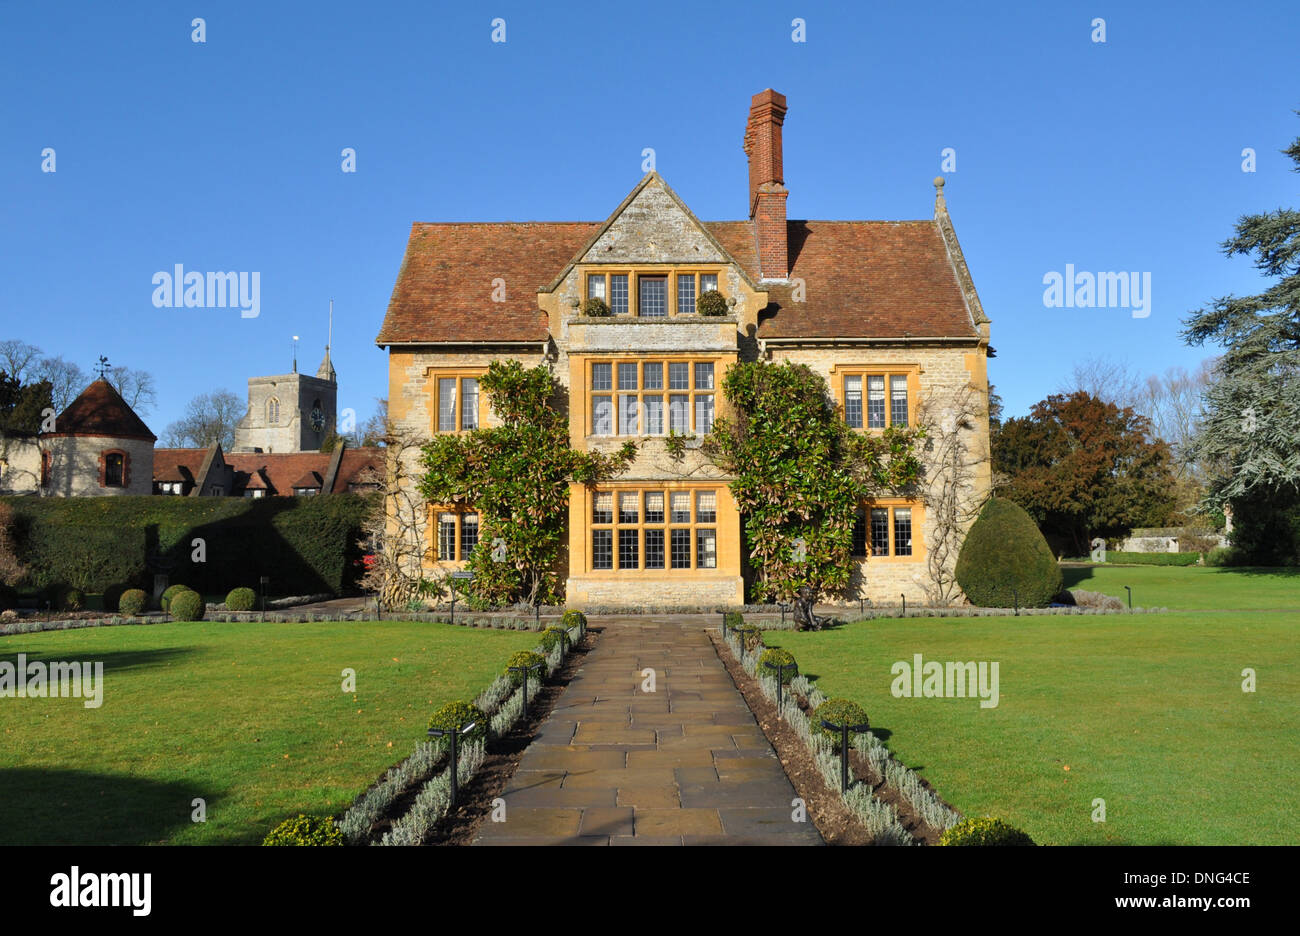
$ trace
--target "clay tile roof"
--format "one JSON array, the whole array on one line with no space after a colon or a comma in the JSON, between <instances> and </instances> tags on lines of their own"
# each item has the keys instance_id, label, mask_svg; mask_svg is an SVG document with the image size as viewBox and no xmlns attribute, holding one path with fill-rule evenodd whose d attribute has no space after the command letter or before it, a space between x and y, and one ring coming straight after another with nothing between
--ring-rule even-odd
<instances>
[{"instance_id":1,"label":"clay tile roof","mask_svg":"<svg viewBox=\"0 0 1300 936\"><path fill-rule=\"evenodd\" d=\"M204 449L164 448L154 448L154 463L153 480L157 482L184 482L193 483L197 477L208 450Z\"/></svg>"},{"instance_id":2,"label":"clay tile roof","mask_svg":"<svg viewBox=\"0 0 1300 936\"><path fill-rule=\"evenodd\" d=\"M334 492L347 491L350 484L373 484L383 480L385 468L384 449L377 447L345 448L334 488Z\"/></svg>"},{"instance_id":3,"label":"clay tile roof","mask_svg":"<svg viewBox=\"0 0 1300 936\"><path fill-rule=\"evenodd\" d=\"M791 221L787 223L791 278L805 281L805 302L792 302L792 285L760 284L769 294L769 308L760 314L759 338L900 337L978 337L942 233L935 221ZM758 273L754 234L751 222L713 222L706 225L731 256L757 279Z\"/></svg>"},{"instance_id":4,"label":"clay tile roof","mask_svg":"<svg viewBox=\"0 0 1300 936\"><path fill-rule=\"evenodd\" d=\"M242 486L246 489L266 489L268 486L260 470L256 470L252 472L244 472L240 474L246 475L247 479Z\"/></svg>"},{"instance_id":5,"label":"clay tile roof","mask_svg":"<svg viewBox=\"0 0 1300 936\"><path fill-rule=\"evenodd\" d=\"M318 472L312 471L308 471L301 476L298 480L293 483L292 488L320 488L322 484L322 477Z\"/></svg>"},{"instance_id":6,"label":"clay tile roof","mask_svg":"<svg viewBox=\"0 0 1300 936\"><path fill-rule=\"evenodd\" d=\"M107 380L100 378L91 383L56 419L55 430L48 435L85 435L148 440L155 441L156 437Z\"/></svg>"},{"instance_id":7,"label":"clay tile roof","mask_svg":"<svg viewBox=\"0 0 1300 936\"><path fill-rule=\"evenodd\" d=\"M537 290L548 284L601 224L597 222L531 223L414 223L377 344L437 342L544 341L548 334L547 319L537 306ZM493 279L505 280L505 302L492 302Z\"/></svg>"}]
</instances>

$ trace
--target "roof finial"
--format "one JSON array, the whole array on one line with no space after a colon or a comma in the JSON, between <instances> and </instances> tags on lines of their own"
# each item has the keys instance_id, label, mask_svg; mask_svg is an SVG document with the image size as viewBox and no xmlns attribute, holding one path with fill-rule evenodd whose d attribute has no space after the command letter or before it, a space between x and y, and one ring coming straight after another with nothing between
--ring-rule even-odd
<instances>
[{"instance_id":1,"label":"roof finial","mask_svg":"<svg viewBox=\"0 0 1300 936\"><path fill-rule=\"evenodd\" d=\"M939 176L934 179L934 183L936 193L935 210L936 217L941 213L946 214L946 204L943 193L943 188L945 184L945 180L943 176Z\"/></svg>"},{"instance_id":2,"label":"roof finial","mask_svg":"<svg viewBox=\"0 0 1300 936\"><path fill-rule=\"evenodd\" d=\"M108 360L105 356L100 355L96 366L98 373L100 379L105 379L107 371L111 368L110 367Z\"/></svg>"}]
</instances>

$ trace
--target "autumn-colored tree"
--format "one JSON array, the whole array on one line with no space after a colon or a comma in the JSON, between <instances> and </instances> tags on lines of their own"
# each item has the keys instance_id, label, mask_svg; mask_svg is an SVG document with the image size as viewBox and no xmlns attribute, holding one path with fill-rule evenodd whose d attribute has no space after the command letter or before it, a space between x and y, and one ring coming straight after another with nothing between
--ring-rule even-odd
<instances>
[{"instance_id":1,"label":"autumn-colored tree","mask_svg":"<svg viewBox=\"0 0 1300 936\"><path fill-rule=\"evenodd\" d=\"M883 493L902 492L914 485L921 471L913 442L924 435L923 429L889 428L881 434L854 432L828 400L827 382L807 365L787 363L778 366L761 361L740 363L729 369L722 385L731 414L720 415L701 449L719 467L736 478L728 486L743 517L749 557L760 573L754 587L756 597L794 603L796 620L801 629L818 629L822 622L812 611L820 597L843 592L849 582L854 562L851 556L854 518L863 501Z\"/></svg>"},{"instance_id":2,"label":"autumn-colored tree","mask_svg":"<svg viewBox=\"0 0 1300 936\"><path fill-rule=\"evenodd\" d=\"M1010 498L1028 511L1046 535L1070 544L1079 556L1088 553L1089 538L1121 536L1134 527L1162 525L1173 508L1173 468L1168 444L1151 438L1150 421L1132 411L1100 400L1083 390L1069 394L1054 394L1034 405L1029 416L1005 420L993 445L993 464L1000 495Z\"/></svg>"},{"instance_id":3,"label":"autumn-colored tree","mask_svg":"<svg viewBox=\"0 0 1300 936\"><path fill-rule=\"evenodd\" d=\"M533 604L557 601L561 590L557 568L567 526L570 483L596 484L622 473L636 456L636 445L628 442L612 455L571 449L567 418L554 404L562 391L546 367L527 369L519 361L494 362L478 381L501 425L458 435L441 435L422 448L421 465L425 471L419 489L430 504L464 505L479 512L481 538L469 558L468 569L474 573L471 591L479 600L498 605L520 600Z\"/></svg>"}]
</instances>

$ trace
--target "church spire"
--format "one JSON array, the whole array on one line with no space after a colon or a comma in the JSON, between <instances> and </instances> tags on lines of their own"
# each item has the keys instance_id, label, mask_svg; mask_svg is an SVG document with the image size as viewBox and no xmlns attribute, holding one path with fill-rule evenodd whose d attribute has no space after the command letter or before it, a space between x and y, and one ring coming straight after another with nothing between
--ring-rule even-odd
<instances>
[{"instance_id":1,"label":"church spire","mask_svg":"<svg viewBox=\"0 0 1300 936\"><path fill-rule=\"evenodd\" d=\"M332 333L333 299L330 300L329 323L324 357L316 374L317 378L337 383L337 375L332 364L331 355Z\"/></svg>"}]
</instances>

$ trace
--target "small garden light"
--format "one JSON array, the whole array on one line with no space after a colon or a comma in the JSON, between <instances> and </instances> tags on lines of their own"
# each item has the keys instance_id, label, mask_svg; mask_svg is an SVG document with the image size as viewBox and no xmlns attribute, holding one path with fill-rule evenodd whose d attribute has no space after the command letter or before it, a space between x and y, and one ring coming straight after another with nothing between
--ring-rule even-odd
<instances>
[{"instance_id":1,"label":"small garden light","mask_svg":"<svg viewBox=\"0 0 1300 936\"><path fill-rule=\"evenodd\" d=\"M841 793L847 792L848 786L848 753L849 749L848 738L850 732L860 733L869 730L869 723L865 721L859 725L851 725L847 722L842 725L837 725L823 718L820 724L826 729L841 732Z\"/></svg>"},{"instance_id":2,"label":"small garden light","mask_svg":"<svg viewBox=\"0 0 1300 936\"><path fill-rule=\"evenodd\" d=\"M428 729L428 736L433 737L451 736L450 765L450 803L449 810L455 808L458 794L458 740L460 736L467 733L475 728L476 723L472 722L457 730L433 728Z\"/></svg>"},{"instance_id":3,"label":"small garden light","mask_svg":"<svg viewBox=\"0 0 1300 936\"><path fill-rule=\"evenodd\" d=\"M541 661L529 666L512 666L508 667L508 672L517 672L521 674L522 692L522 716L525 721L528 716L528 671L539 670L544 665Z\"/></svg>"},{"instance_id":4,"label":"small garden light","mask_svg":"<svg viewBox=\"0 0 1300 936\"><path fill-rule=\"evenodd\" d=\"M763 665L770 669L776 670L777 680L777 709L778 717L781 717L781 713L783 704L783 694L784 670L788 668L797 668L797 663L793 661L785 664L773 663L769 661L764 661Z\"/></svg>"},{"instance_id":5,"label":"small garden light","mask_svg":"<svg viewBox=\"0 0 1300 936\"><path fill-rule=\"evenodd\" d=\"M1128 604L1129 609L1132 610L1132 599L1131 588L1128 586L1123 586L1125 589L1127 594Z\"/></svg>"}]
</instances>

